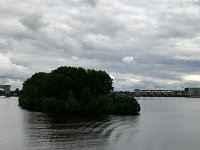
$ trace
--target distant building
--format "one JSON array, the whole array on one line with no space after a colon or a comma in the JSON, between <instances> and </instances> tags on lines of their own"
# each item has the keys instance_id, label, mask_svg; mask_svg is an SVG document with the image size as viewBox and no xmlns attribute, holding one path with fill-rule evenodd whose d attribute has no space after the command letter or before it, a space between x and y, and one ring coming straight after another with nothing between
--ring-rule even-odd
<instances>
[{"instance_id":1,"label":"distant building","mask_svg":"<svg viewBox=\"0 0 200 150\"><path fill-rule=\"evenodd\" d=\"M188 97L200 97L200 88L185 88L185 93L187 96Z\"/></svg>"},{"instance_id":2,"label":"distant building","mask_svg":"<svg viewBox=\"0 0 200 150\"><path fill-rule=\"evenodd\" d=\"M135 89L135 90L134 96L137 97L181 97L186 96L184 90L145 90Z\"/></svg>"},{"instance_id":3,"label":"distant building","mask_svg":"<svg viewBox=\"0 0 200 150\"><path fill-rule=\"evenodd\" d=\"M200 88L185 88L185 90L145 90L135 89L135 92L125 91L116 91L112 92L119 96L124 96L124 95L132 97L132 96L137 97L197 97L195 98L199 97L200 99Z\"/></svg>"}]
</instances>

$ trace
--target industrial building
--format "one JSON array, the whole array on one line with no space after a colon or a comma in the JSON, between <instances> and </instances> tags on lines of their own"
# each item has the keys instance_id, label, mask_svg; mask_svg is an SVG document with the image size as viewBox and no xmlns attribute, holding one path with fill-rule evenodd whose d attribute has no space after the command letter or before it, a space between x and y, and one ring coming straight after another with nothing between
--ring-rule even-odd
<instances>
[{"instance_id":1,"label":"industrial building","mask_svg":"<svg viewBox=\"0 0 200 150\"><path fill-rule=\"evenodd\" d=\"M200 97L200 88L185 88L185 90L187 97Z\"/></svg>"},{"instance_id":2,"label":"industrial building","mask_svg":"<svg viewBox=\"0 0 200 150\"><path fill-rule=\"evenodd\" d=\"M200 88L186 88L183 90L145 90L135 89L134 96L137 97L200 97Z\"/></svg>"},{"instance_id":3,"label":"industrial building","mask_svg":"<svg viewBox=\"0 0 200 150\"><path fill-rule=\"evenodd\" d=\"M139 97L189 97L200 98L200 88L186 88L183 90L145 90L135 89L135 91L134 92L126 91L115 91L114 93L119 96L124 96L124 95L128 96Z\"/></svg>"}]
</instances>

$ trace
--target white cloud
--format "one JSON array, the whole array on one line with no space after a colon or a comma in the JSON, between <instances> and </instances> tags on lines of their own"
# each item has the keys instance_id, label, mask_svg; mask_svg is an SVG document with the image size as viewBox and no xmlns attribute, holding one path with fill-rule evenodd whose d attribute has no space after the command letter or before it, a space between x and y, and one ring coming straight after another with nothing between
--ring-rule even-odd
<instances>
[{"instance_id":1,"label":"white cloud","mask_svg":"<svg viewBox=\"0 0 200 150\"><path fill-rule=\"evenodd\" d=\"M72 56L72 59L76 61L80 60L79 59L78 57L74 56Z\"/></svg>"},{"instance_id":2,"label":"white cloud","mask_svg":"<svg viewBox=\"0 0 200 150\"><path fill-rule=\"evenodd\" d=\"M129 64L133 62L134 60L133 56L127 56L123 58L122 61L123 62Z\"/></svg>"},{"instance_id":3,"label":"white cloud","mask_svg":"<svg viewBox=\"0 0 200 150\"><path fill-rule=\"evenodd\" d=\"M113 75L110 73L109 76L112 77L110 78L114 80L115 79Z\"/></svg>"},{"instance_id":4,"label":"white cloud","mask_svg":"<svg viewBox=\"0 0 200 150\"><path fill-rule=\"evenodd\" d=\"M27 78L30 73L30 71L26 68L20 65L19 65L12 63L12 62L9 57L6 56L0 53L0 78L4 78L23 79Z\"/></svg>"},{"instance_id":5,"label":"white cloud","mask_svg":"<svg viewBox=\"0 0 200 150\"><path fill-rule=\"evenodd\" d=\"M187 76L183 76L183 80L188 81L200 81L200 75L185 75Z\"/></svg>"},{"instance_id":6,"label":"white cloud","mask_svg":"<svg viewBox=\"0 0 200 150\"><path fill-rule=\"evenodd\" d=\"M22 87L23 81L22 81L18 79L7 79L5 82L6 85L11 85L11 90L15 90L16 88L21 89L22 89Z\"/></svg>"}]
</instances>

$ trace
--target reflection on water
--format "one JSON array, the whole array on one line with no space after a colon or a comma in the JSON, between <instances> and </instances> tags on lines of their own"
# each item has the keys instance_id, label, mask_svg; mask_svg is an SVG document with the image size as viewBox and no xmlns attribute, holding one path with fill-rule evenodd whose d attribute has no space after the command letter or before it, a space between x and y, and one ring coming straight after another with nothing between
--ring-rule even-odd
<instances>
[{"instance_id":1,"label":"reflection on water","mask_svg":"<svg viewBox=\"0 0 200 150\"><path fill-rule=\"evenodd\" d=\"M71 149L109 149L110 142L114 142L125 132L134 124L136 117L124 117L126 118L107 116L68 116L51 114L47 115L48 114L38 113L33 112L28 114L25 124L25 134L28 135L28 147L32 147L32 149L64 149L62 148Z\"/></svg>"},{"instance_id":2,"label":"reflection on water","mask_svg":"<svg viewBox=\"0 0 200 150\"><path fill-rule=\"evenodd\" d=\"M189 150L187 149L195 150L200 148L200 130L199 126L200 122L200 99L180 98L138 98L138 100L141 105L142 110L140 115L136 116L71 116L51 114L47 114L35 112L30 112L19 108L17 104L17 98L0 98L0 149L7 150L12 150L14 149L19 150L23 149L28 150L65 149L69 149L78 150L82 149L91 150L127 150L131 149L138 150Z\"/></svg>"}]
</instances>

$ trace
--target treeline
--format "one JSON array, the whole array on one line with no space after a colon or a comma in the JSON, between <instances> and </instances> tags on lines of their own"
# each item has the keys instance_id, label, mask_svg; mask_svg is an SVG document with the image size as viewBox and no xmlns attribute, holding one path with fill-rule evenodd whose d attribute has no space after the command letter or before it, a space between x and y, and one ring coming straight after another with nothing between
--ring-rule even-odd
<instances>
[{"instance_id":1,"label":"treeline","mask_svg":"<svg viewBox=\"0 0 200 150\"><path fill-rule=\"evenodd\" d=\"M25 81L23 85L22 93L19 98L19 105L23 108L34 111L51 112L65 113L74 114L86 113L99 114L137 114L140 110L140 106L134 98L130 98L125 96L121 97L116 96L115 94L111 94L113 89L112 84L112 80L108 74L104 71L86 70L82 68L70 67L60 67L50 73L36 73L30 78Z\"/></svg>"}]
</instances>

